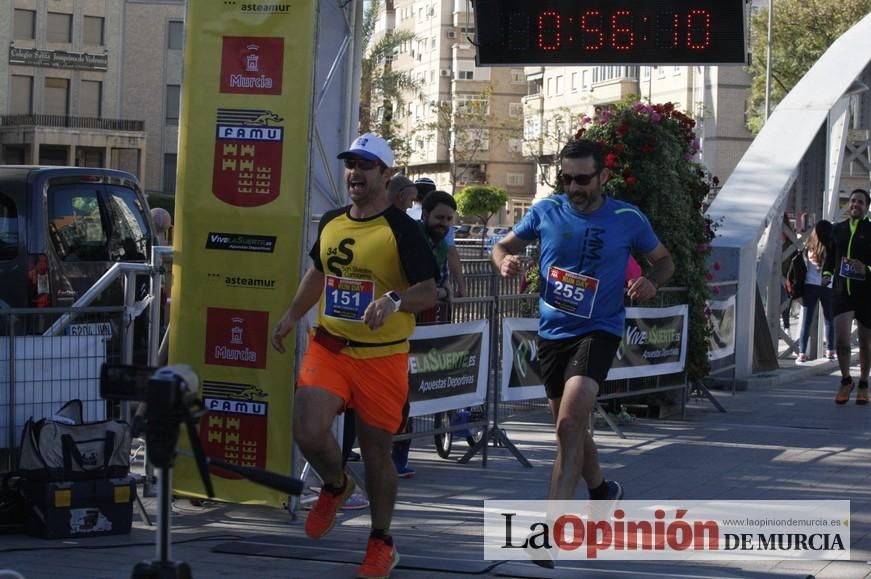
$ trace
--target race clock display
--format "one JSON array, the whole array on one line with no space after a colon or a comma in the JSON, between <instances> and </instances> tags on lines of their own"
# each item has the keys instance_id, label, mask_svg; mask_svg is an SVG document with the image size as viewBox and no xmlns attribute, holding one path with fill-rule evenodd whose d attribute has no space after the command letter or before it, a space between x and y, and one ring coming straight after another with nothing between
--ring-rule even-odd
<instances>
[{"instance_id":1,"label":"race clock display","mask_svg":"<svg viewBox=\"0 0 871 579\"><path fill-rule=\"evenodd\" d=\"M746 20L746 0L474 0L478 61L479 65L649 64L741 64L746 62L745 26Z\"/></svg>"}]
</instances>

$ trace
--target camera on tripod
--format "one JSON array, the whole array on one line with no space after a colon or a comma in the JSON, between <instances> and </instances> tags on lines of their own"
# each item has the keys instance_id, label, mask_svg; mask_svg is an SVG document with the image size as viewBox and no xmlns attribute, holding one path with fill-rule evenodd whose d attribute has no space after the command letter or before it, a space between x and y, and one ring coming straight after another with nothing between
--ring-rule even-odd
<instances>
[{"instance_id":1,"label":"camera on tripod","mask_svg":"<svg viewBox=\"0 0 871 579\"><path fill-rule=\"evenodd\" d=\"M135 437L145 431L149 459L157 468L168 468L172 466L179 432L179 425L183 422L187 423L189 428L195 427L196 421L202 414L197 395L199 380L195 371L188 365L167 366L157 369L144 367L104 364L101 371L100 394L103 399L140 402L145 404L143 413L142 406L133 421L133 433ZM197 445L191 432L192 451L197 454ZM209 483L204 479L207 490L211 491Z\"/></svg>"},{"instance_id":2,"label":"camera on tripod","mask_svg":"<svg viewBox=\"0 0 871 579\"><path fill-rule=\"evenodd\" d=\"M171 562L170 537L171 470L174 462L181 423L185 423L191 449L207 495L213 497L214 493L207 465L213 465L240 475L256 483L293 495L301 495L304 485L301 480L261 469L233 464L206 456L197 433L197 421L204 413L197 396L199 380L195 371L189 365L174 365L157 369L142 367L104 364L101 371L100 393L104 399L140 402L144 404L138 410L133 426L134 433L145 431L147 459L156 468L159 485L158 510L158 540L155 560L139 563L134 569L132 579L189 579L192 575L189 564Z\"/></svg>"}]
</instances>

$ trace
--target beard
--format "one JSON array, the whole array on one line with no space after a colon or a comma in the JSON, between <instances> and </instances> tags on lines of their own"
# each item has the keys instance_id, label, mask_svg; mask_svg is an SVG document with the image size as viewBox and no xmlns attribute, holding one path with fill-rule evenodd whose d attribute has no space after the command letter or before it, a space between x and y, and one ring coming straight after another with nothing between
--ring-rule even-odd
<instances>
[{"instance_id":1,"label":"beard","mask_svg":"<svg viewBox=\"0 0 871 579\"><path fill-rule=\"evenodd\" d=\"M429 236L432 240L437 242L440 241L446 237L448 230L439 226L433 227L427 225L427 232Z\"/></svg>"}]
</instances>

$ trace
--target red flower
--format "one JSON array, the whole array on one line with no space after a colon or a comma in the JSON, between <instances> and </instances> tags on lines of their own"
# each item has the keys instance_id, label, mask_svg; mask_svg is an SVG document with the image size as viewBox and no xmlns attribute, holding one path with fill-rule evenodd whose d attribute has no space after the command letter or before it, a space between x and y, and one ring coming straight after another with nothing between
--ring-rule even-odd
<instances>
[{"instance_id":1,"label":"red flower","mask_svg":"<svg viewBox=\"0 0 871 579\"><path fill-rule=\"evenodd\" d=\"M651 145L649 144L645 144L640 147L640 151L645 154L649 155L653 153L654 149L655 148Z\"/></svg>"},{"instance_id":2,"label":"red flower","mask_svg":"<svg viewBox=\"0 0 871 579\"><path fill-rule=\"evenodd\" d=\"M721 268L721 266L719 262L715 262L713 265L715 271L719 271Z\"/></svg>"},{"instance_id":3,"label":"red flower","mask_svg":"<svg viewBox=\"0 0 871 579\"><path fill-rule=\"evenodd\" d=\"M634 186L637 182L637 181L636 177L630 175L630 176L626 177L625 179L626 185L630 187Z\"/></svg>"},{"instance_id":4,"label":"red flower","mask_svg":"<svg viewBox=\"0 0 871 579\"><path fill-rule=\"evenodd\" d=\"M613 151L618 154L624 152L625 148L623 144L617 144L613 146L612 151Z\"/></svg>"},{"instance_id":5,"label":"red flower","mask_svg":"<svg viewBox=\"0 0 871 579\"><path fill-rule=\"evenodd\" d=\"M618 127L616 131L621 137L626 135L630 130L630 128L628 124L624 123Z\"/></svg>"},{"instance_id":6,"label":"red flower","mask_svg":"<svg viewBox=\"0 0 871 579\"><path fill-rule=\"evenodd\" d=\"M618 157L615 153L611 153L606 156L605 163L606 167L613 168L617 166L618 162Z\"/></svg>"},{"instance_id":7,"label":"red flower","mask_svg":"<svg viewBox=\"0 0 871 579\"><path fill-rule=\"evenodd\" d=\"M710 271L706 273L706 277L708 281L712 281L714 277L712 273Z\"/></svg>"},{"instance_id":8,"label":"red flower","mask_svg":"<svg viewBox=\"0 0 871 579\"><path fill-rule=\"evenodd\" d=\"M720 288L715 286L715 287L712 288L712 290L715 295L720 293Z\"/></svg>"}]
</instances>

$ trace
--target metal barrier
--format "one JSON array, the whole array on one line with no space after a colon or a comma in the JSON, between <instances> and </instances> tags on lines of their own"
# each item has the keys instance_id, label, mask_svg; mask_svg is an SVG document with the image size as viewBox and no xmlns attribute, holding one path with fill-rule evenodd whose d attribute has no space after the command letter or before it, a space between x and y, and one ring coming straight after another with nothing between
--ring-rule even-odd
<instances>
[{"instance_id":1,"label":"metal barrier","mask_svg":"<svg viewBox=\"0 0 871 579\"><path fill-rule=\"evenodd\" d=\"M171 253L171 248L153 247L151 264L116 263L69 308L24 308L0 309L0 465L10 471L15 460L20 431L27 419L49 417L64 403L77 397L85 403L85 419L89 421L111 418L131 419L129 403L106 403L99 395L99 380L102 363L156 365L159 340L160 308L149 308L161 291L162 256ZM124 281L124 305L96 307L90 305L120 278ZM136 300L136 275L149 275L149 291L140 301ZM147 311L149 315L136 325L136 319Z\"/></svg>"}]
</instances>

